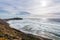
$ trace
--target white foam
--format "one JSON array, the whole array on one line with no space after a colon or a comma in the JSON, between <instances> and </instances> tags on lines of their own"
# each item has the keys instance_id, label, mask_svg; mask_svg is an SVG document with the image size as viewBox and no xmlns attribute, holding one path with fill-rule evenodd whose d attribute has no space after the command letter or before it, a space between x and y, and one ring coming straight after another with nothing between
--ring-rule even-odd
<instances>
[{"instance_id":1,"label":"white foam","mask_svg":"<svg viewBox=\"0 0 60 40\"><path fill-rule=\"evenodd\" d=\"M54 24L47 22L40 22L32 20L24 19L26 20L17 20L19 21L15 20L9 21L8 22L12 28L14 28L21 31L25 33L36 35L44 37L52 38L55 39L55 38L58 39L60 37L58 37L53 34L52 33L55 33L60 35L60 30L59 32L60 28L59 29L60 25L58 24ZM49 33L49 32L53 32L51 33Z\"/></svg>"}]
</instances>

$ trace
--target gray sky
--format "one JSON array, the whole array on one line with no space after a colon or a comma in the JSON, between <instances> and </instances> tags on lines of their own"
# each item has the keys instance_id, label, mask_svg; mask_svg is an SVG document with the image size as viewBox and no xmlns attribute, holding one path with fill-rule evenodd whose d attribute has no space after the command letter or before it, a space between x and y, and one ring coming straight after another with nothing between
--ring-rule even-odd
<instances>
[{"instance_id":1,"label":"gray sky","mask_svg":"<svg viewBox=\"0 0 60 40\"><path fill-rule=\"evenodd\" d=\"M60 0L0 0L0 15L2 16L6 16L7 15L12 16L12 15L15 16L16 14L22 12L20 11L29 12L31 14L38 15L42 15L47 16L47 15L51 16L54 15L52 16L56 15L57 12L57 16L59 14L60 16ZM9 14L10 14L10 15L9 15Z\"/></svg>"}]
</instances>

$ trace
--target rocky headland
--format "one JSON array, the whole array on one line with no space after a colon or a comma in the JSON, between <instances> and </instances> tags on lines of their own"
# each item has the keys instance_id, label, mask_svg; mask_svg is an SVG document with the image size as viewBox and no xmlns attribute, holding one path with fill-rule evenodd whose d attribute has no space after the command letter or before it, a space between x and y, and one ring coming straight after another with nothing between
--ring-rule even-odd
<instances>
[{"instance_id":1,"label":"rocky headland","mask_svg":"<svg viewBox=\"0 0 60 40\"><path fill-rule=\"evenodd\" d=\"M10 28L9 24L5 21L11 20L11 19L0 19L0 40L53 40L51 39L45 38L38 36L30 34L26 34L20 31L13 28ZM12 20L15 19L18 19L16 18L12 18Z\"/></svg>"}]
</instances>

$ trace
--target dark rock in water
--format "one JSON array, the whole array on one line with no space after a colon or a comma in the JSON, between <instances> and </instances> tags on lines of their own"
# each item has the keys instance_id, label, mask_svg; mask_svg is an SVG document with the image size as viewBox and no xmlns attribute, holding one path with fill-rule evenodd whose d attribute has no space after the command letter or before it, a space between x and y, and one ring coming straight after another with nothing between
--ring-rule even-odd
<instances>
[{"instance_id":1,"label":"dark rock in water","mask_svg":"<svg viewBox=\"0 0 60 40\"><path fill-rule=\"evenodd\" d=\"M18 30L11 28L10 28L9 24L4 21L5 20L0 19L0 40L53 40L51 39L45 38L38 36L30 34L26 34Z\"/></svg>"},{"instance_id":2,"label":"dark rock in water","mask_svg":"<svg viewBox=\"0 0 60 40\"><path fill-rule=\"evenodd\" d=\"M52 18L48 19L49 21L54 22L60 22L60 18Z\"/></svg>"},{"instance_id":3,"label":"dark rock in water","mask_svg":"<svg viewBox=\"0 0 60 40\"><path fill-rule=\"evenodd\" d=\"M13 20L23 20L23 18L10 18L8 19L2 19L6 21Z\"/></svg>"}]
</instances>

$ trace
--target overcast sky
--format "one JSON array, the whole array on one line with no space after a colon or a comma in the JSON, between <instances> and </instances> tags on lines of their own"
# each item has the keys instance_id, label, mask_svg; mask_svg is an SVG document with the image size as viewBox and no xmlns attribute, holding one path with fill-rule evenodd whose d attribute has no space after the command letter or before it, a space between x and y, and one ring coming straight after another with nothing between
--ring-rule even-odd
<instances>
[{"instance_id":1,"label":"overcast sky","mask_svg":"<svg viewBox=\"0 0 60 40\"><path fill-rule=\"evenodd\" d=\"M22 12L20 11L31 13L29 14L40 15L45 15L43 16L52 15L57 15L55 14L60 15L60 0L0 0L0 17L4 17L2 16L6 17L11 17L17 15L15 14ZM7 15L8 16L6 16L6 15Z\"/></svg>"}]
</instances>

